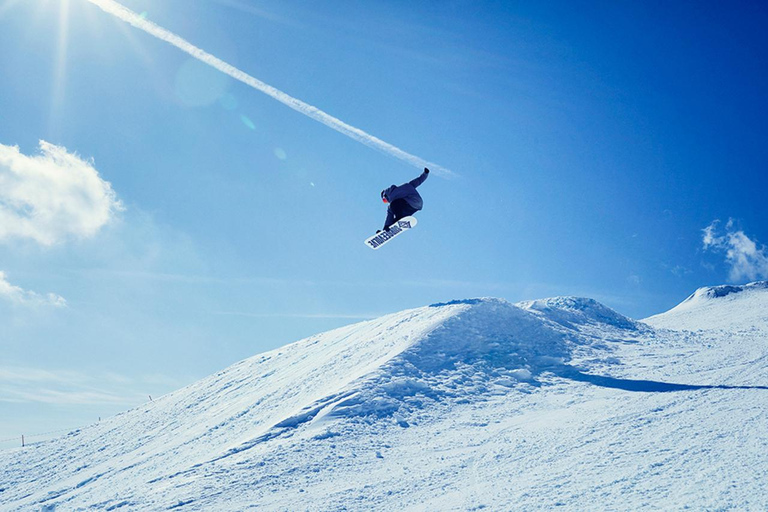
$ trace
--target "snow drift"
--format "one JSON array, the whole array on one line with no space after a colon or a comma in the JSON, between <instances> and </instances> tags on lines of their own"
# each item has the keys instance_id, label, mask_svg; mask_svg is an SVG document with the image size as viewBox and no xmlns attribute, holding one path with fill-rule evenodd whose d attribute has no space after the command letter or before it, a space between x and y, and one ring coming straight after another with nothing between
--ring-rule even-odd
<instances>
[{"instance_id":1,"label":"snow drift","mask_svg":"<svg viewBox=\"0 0 768 512\"><path fill-rule=\"evenodd\" d=\"M768 281L760 281L742 285L725 285L700 288L678 305L667 312L649 318L644 321L654 326L676 329L728 329L757 327L766 328L768 324Z\"/></svg>"},{"instance_id":2,"label":"snow drift","mask_svg":"<svg viewBox=\"0 0 768 512\"><path fill-rule=\"evenodd\" d=\"M663 470L677 471L679 451L691 449L691 437L677 438L681 419L691 422L694 411L688 402L678 404L673 392L732 393L729 397L704 396L703 401L738 409L737 394L751 400L765 381L768 356L748 375L734 371L741 359L722 365L721 355L701 358L680 375L670 374L670 362L716 341L710 336L703 341L634 321L589 298L561 297L515 304L497 299L473 299L421 307L320 334L251 358L185 388L130 411L48 442L0 454L0 508L9 510L60 506L64 509L279 509L283 510L539 508L560 505L579 509L599 503L606 507L636 509L653 502L653 493L672 494L680 483ZM716 493L693 499L690 493L668 503L720 506L725 503L749 505L766 496L761 482L755 481L726 500ZM733 413L714 423L712 406L706 413L716 432L736 429ZM713 464L724 475L736 470L728 464L742 449L731 441L725 463ZM739 422L737 427L766 438L765 422ZM743 295L752 306L768 297L768 291L755 288L756 295ZM648 319L652 323L674 324L672 310L669 317ZM699 433L698 441L714 438L713 428ZM636 421L646 421L647 434L633 430ZM767 351L756 341L748 357ZM661 438L677 440L658 447Z\"/></svg>"}]
</instances>

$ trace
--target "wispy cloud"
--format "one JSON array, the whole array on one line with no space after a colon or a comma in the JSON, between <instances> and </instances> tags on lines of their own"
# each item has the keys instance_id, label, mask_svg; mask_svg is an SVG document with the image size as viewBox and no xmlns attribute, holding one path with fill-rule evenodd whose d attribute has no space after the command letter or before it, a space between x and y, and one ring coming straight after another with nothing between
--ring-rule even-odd
<instances>
[{"instance_id":1,"label":"wispy cloud","mask_svg":"<svg viewBox=\"0 0 768 512\"><path fill-rule=\"evenodd\" d=\"M703 234L702 239L704 249L719 252L725 252L726 262L730 267L730 279L734 281L762 279L768 277L768 251L765 245L758 246L758 242L750 238L741 230L735 228L733 219L729 219L725 226L723 232L720 228L720 220L715 220L708 226L702 230Z\"/></svg>"},{"instance_id":2,"label":"wispy cloud","mask_svg":"<svg viewBox=\"0 0 768 512\"><path fill-rule=\"evenodd\" d=\"M94 375L68 370L52 370L19 366L0 366L0 402L17 403L41 403L61 405L128 405L140 403L147 398L146 391L179 387L179 383L159 379L155 375L138 380L113 373Z\"/></svg>"},{"instance_id":3,"label":"wispy cloud","mask_svg":"<svg viewBox=\"0 0 768 512\"><path fill-rule=\"evenodd\" d=\"M32 291L25 290L8 282L5 272L0 271L0 298L17 305L38 306L44 306L65 307L66 303L65 299L58 295L51 293L42 295Z\"/></svg>"},{"instance_id":4,"label":"wispy cloud","mask_svg":"<svg viewBox=\"0 0 768 512\"><path fill-rule=\"evenodd\" d=\"M217 3L237 10L245 13L252 14L272 22L275 22L296 27L301 25L294 20L286 17L279 16L276 14L265 9L259 7L253 3L246 0L213 0Z\"/></svg>"},{"instance_id":5,"label":"wispy cloud","mask_svg":"<svg viewBox=\"0 0 768 512\"><path fill-rule=\"evenodd\" d=\"M179 36L155 24L113 0L87 0L106 12L153 36L174 46L202 62L267 95L300 113L313 119L349 137L370 147L400 159L416 167L428 167L444 177L456 176L453 172L439 165L420 158L340 120L317 108L287 94L255 78L214 56L195 46Z\"/></svg>"},{"instance_id":6,"label":"wispy cloud","mask_svg":"<svg viewBox=\"0 0 768 512\"><path fill-rule=\"evenodd\" d=\"M99 269L90 268L86 271L72 271L80 274L84 278L107 275L132 279L138 279L204 285L220 285L227 286L248 285L314 287L364 288L398 286L420 288L478 288L490 292L497 292L516 287L516 284L500 282L480 282L440 279L431 279L423 280L413 279L398 281L374 281L352 280L347 281L331 280L302 279L295 277L235 276L223 277L159 272L109 269L105 268Z\"/></svg>"},{"instance_id":7,"label":"wispy cloud","mask_svg":"<svg viewBox=\"0 0 768 512\"><path fill-rule=\"evenodd\" d=\"M109 183L101 179L92 162L86 161L62 147L40 140L40 155L28 156L21 153L18 146L7 146L0 143L0 242L16 239L30 239L42 245L52 245L71 237L86 238L95 235L122 207Z\"/></svg>"},{"instance_id":8,"label":"wispy cloud","mask_svg":"<svg viewBox=\"0 0 768 512\"><path fill-rule=\"evenodd\" d=\"M0 388L0 401L11 403L22 403L33 402L57 405L102 405L106 404L119 405L127 405L135 403L135 401L126 399L126 397L107 392L91 390L62 390L42 388L29 390L19 389L10 390Z\"/></svg>"},{"instance_id":9,"label":"wispy cloud","mask_svg":"<svg viewBox=\"0 0 768 512\"><path fill-rule=\"evenodd\" d=\"M233 311L215 311L211 314L223 316L238 316L252 318L290 318L313 319L337 319L366 320L377 318L385 313L369 314L337 313L256 313Z\"/></svg>"}]
</instances>

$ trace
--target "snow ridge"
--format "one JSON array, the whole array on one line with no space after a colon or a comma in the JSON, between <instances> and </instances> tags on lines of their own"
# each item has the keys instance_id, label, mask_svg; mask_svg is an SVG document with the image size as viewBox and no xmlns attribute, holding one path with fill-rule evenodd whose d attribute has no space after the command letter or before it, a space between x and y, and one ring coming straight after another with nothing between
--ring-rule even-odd
<instances>
[{"instance_id":1,"label":"snow ridge","mask_svg":"<svg viewBox=\"0 0 768 512\"><path fill-rule=\"evenodd\" d=\"M758 281L742 285L724 285L700 288L679 304L667 312L647 318L643 321L655 327L692 330L701 329L733 329L768 325L768 281Z\"/></svg>"},{"instance_id":2,"label":"snow ridge","mask_svg":"<svg viewBox=\"0 0 768 512\"><path fill-rule=\"evenodd\" d=\"M593 299L567 296L519 302L517 306L568 327L591 324L603 324L622 329L636 330L639 326L636 322L622 315Z\"/></svg>"},{"instance_id":3,"label":"snow ridge","mask_svg":"<svg viewBox=\"0 0 768 512\"><path fill-rule=\"evenodd\" d=\"M739 293L746 291L768 290L768 281L759 281L741 285L723 285L708 287L703 287L696 290L693 294L683 301L683 304L708 299L714 299L729 296L727 295Z\"/></svg>"}]
</instances>

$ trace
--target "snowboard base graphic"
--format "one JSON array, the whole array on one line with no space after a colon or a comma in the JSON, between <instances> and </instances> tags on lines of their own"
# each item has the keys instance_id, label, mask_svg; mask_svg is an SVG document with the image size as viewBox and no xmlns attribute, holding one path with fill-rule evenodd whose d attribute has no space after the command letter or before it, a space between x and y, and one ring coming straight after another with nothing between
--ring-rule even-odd
<instances>
[{"instance_id":1,"label":"snowboard base graphic","mask_svg":"<svg viewBox=\"0 0 768 512\"><path fill-rule=\"evenodd\" d=\"M407 216L399 220L392 225L388 231L386 230L380 232L372 236L365 240L365 244L375 250L376 250L388 242L402 233L415 227L417 223L417 219L411 216Z\"/></svg>"}]
</instances>

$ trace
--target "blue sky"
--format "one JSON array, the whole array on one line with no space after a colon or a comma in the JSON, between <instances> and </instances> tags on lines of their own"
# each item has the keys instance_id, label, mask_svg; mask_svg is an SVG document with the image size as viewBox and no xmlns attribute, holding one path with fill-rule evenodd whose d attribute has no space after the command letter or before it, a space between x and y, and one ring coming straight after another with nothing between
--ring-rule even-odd
<instances>
[{"instance_id":1,"label":"blue sky","mask_svg":"<svg viewBox=\"0 0 768 512\"><path fill-rule=\"evenodd\" d=\"M8 160L0 162L0 438L79 426L180 387L243 358L324 330L402 309L468 296L497 296L515 301L556 295L588 295L636 319L667 310L700 286L768 278L766 203L768 44L762 29L768 21L768 8L753 2L292 2L292 1L196 0L124 1L124 5L240 70L418 157L440 164L459 175L451 180L434 175L421 187L425 207L416 230L375 253L361 242L385 221L379 191L419 175L420 169L353 140L212 69L170 45L115 19L86 0L0 0L0 140ZM72 160L62 167L62 156L33 161L54 174L13 175L10 162L30 165L44 140ZM40 210L53 204L49 220L40 225Z\"/></svg>"}]
</instances>

